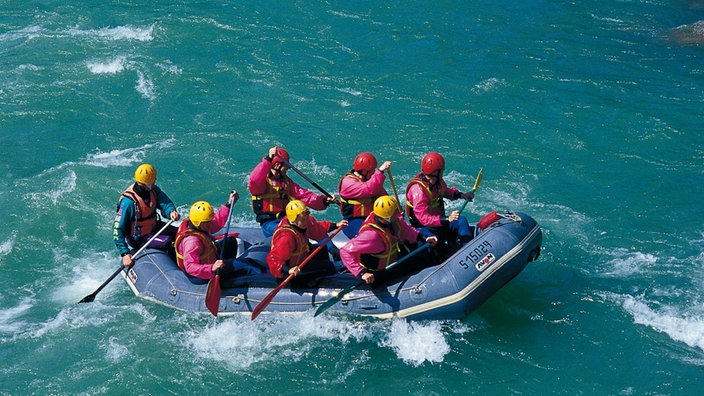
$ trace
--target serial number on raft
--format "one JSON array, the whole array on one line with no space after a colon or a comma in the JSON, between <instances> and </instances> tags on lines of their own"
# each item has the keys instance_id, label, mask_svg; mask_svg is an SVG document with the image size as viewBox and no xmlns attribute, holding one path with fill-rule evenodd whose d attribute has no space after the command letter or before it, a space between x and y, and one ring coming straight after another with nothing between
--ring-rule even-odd
<instances>
[{"instance_id":1,"label":"serial number on raft","mask_svg":"<svg viewBox=\"0 0 704 396\"><path fill-rule=\"evenodd\" d=\"M492 247L489 241L483 241L480 245L476 247L466 255L464 259L459 260L459 263L465 270L470 268L470 266L475 266L480 272L489 263L493 262L494 255L488 252ZM487 262L487 258L489 258L489 262Z\"/></svg>"}]
</instances>

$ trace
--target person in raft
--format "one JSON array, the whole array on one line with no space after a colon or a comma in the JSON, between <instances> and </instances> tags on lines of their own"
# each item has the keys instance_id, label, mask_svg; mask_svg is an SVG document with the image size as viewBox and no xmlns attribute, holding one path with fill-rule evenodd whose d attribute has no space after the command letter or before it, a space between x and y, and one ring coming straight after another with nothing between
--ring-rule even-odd
<instances>
[{"instance_id":1,"label":"person in raft","mask_svg":"<svg viewBox=\"0 0 704 396\"><path fill-rule=\"evenodd\" d=\"M261 226L263 232L266 237L271 237L275 229L284 216L286 206L291 200L296 199L303 201L309 207L316 210L324 210L332 203L337 201L334 195L330 198L324 195L319 195L309 190L302 188L285 174L289 167L281 160L290 161L289 153L282 148L272 147L259 164L251 171L248 187L252 197L252 208L256 216L256 220Z\"/></svg>"},{"instance_id":2,"label":"person in raft","mask_svg":"<svg viewBox=\"0 0 704 396\"><path fill-rule=\"evenodd\" d=\"M335 266L328 258L327 248L323 248L315 257L302 268L298 267L309 255L313 250L309 239L320 241L328 237L328 233L339 227L344 227L348 224L347 220L341 220L335 224L326 220L318 221L311 215L305 203L300 200L292 200L286 206L286 217L282 219L273 234L271 241L271 247L266 259L271 274L280 281L292 274L296 277L292 281L300 284L304 284L312 279L337 273Z\"/></svg>"},{"instance_id":3,"label":"person in raft","mask_svg":"<svg viewBox=\"0 0 704 396\"><path fill-rule=\"evenodd\" d=\"M384 171L390 168L392 162L386 161L377 169L377 159L370 152L364 152L357 155L353 163L353 168L341 178L338 187L340 198L340 209L342 217L350 223L341 231L350 238L354 237L358 232L363 222L372 211L374 203L377 198L388 194L384 187L385 177Z\"/></svg>"},{"instance_id":4,"label":"person in raft","mask_svg":"<svg viewBox=\"0 0 704 396\"><path fill-rule=\"evenodd\" d=\"M161 215L175 221L181 218L170 198L155 184L157 176L156 168L149 164L141 164L136 169L134 175L135 183L123 191L117 204L116 215L113 225L113 236L114 242L122 258L122 262L125 267L131 266L133 262L132 249L140 249L157 232L166 224L157 217L157 208L161 213ZM169 226L157 239L151 243L150 247L166 249L168 251L176 231L176 227Z\"/></svg>"},{"instance_id":5,"label":"person in raft","mask_svg":"<svg viewBox=\"0 0 704 396\"><path fill-rule=\"evenodd\" d=\"M340 249L340 255L343 263L352 275L359 277L368 284L374 283L387 274L383 270L390 264L398 260L401 252L408 253L415 249L418 242L428 242L433 246L438 242L438 238L433 235L424 236L415 228L408 224L398 210L398 204L393 197L386 195L376 199L373 206L373 211L364 221L357 236L352 239ZM425 267L430 260L429 254L416 254L407 261L399 266L407 270Z\"/></svg>"},{"instance_id":6,"label":"person in raft","mask_svg":"<svg viewBox=\"0 0 704 396\"><path fill-rule=\"evenodd\" d=\"M448 187L443 178L443 173L445 169L445 161L442 155L436 152L431 152L424 156L421 162L421 172L408 183L406 190L406 199L407 213L411 225L438 236L441 243L447 242L451 246L455 246L458 238L462 246L474 238L466 217L460 215L458 210L452 211L450 215L446 217L444 198L452 200L463 199L473 200L474 192L461 193L456 187Z\"/></svg>"},{"instance_id":7,"label":"person in raft","mask_svg":"<svg viewBox=\"0 0 704 396\"><path fill-rule=\"evenodd\" d=\"M238 193L233 190L229 196L227 204L221 205L216 213L211 204L205 201L195 202L190 209L189 216L183 221L179 227L175 242L177 264L188 276L193 283L204 283L213 277L216 270L220 270L221 276L225 278L240 275L247 275L260 274L261 270L257 268L235 260L237 252L237 239L227 235L221 240L216 243L211 235L225 227L231 207L236 203L239 197ZM219 249L224 249L220 256Z\"/></svg>"}]
</instances>

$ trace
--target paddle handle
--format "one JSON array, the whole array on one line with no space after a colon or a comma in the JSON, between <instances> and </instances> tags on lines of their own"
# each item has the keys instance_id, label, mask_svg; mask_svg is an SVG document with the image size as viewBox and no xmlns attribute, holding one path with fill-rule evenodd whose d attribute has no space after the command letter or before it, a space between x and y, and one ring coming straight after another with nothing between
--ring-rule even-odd
<instances>
[{"instance_id":1,"label":"paddle handle","mask_svg":"<svg viewBox=\"0 0 704 396\"><path fill-rule=\"evenodd\" d=\"M393 178L392 173L390 167L386 169L386 170L388 174L390 183L392 187L396 201L399 213L404 213L401 209L400 202L396 187Z\"/></svg>"},{"instance_id":2,"label":"paddle handle","mask_svg":"<svg viewBox=\"0 0 704 396\"><path fill-rule=\"evenodd\" d=\"M236 196L235 196L230 204L228 215L226 222L225 233L223 239L223 244L219 257L222 261L224 255L225 247L225 243L227 239L229 233L233 211L233 207L237 200ZM234 189L231 193L231 194L235 192ZM216 270L217 273L220 270Z\"/></svg>"},{"instance_id":3,"label":"paddle handle","mask_svg":"<svg viewBox=\"0 0 704 396\"><path fill-rule=\"evenodd\" d=\"M315 187L327 197L333 200L333 196L330 194L315 182L312 180L298 169L295 167L288 161L280 155L279 154L275 154L285 165L291 169L292 169L307 181Z\"/></svg>"},{"instance_id":4,"label":"paddle handle","mask_svg":"<svg viewBox=\"0 0 704 396\"><path fill-rule=\"evenodd\" d=\"M360 286L366 283L363 279L361 281L354 285L342 290L335 296L331 298L319 306L314 314L314 318L319 315L326 310L341 300L347 294L353 291ZM408 259L414 255L430 246L430 242L426 242L421 245L412 252L393 263L387 266L384 270L388 270L401 263Z\"/></svg>"},{"instance_id":5,"label":"paddle handle","mask_svg":"<svg viewBox=\"0 0 704 396\"><path fill-rule=\"evenodd\" d=\"M132 255L133 257L133 264L130 265L130 268L134 263L134 257L135 257L148 247L151 242L152 242L172 224L174 220L170 219L159 231L155 234L139 249Z\"/></svg>"},{"instance_id":6,"label":"paddle handle","mask_svg":"<svg viewBox=\"0 0 704 396\"><path fill-rule=\"evenodd\" d=\"M403 262L407 260L421 251L429 247L430 246L430 242L424 242L423 244L410 253L396 261L388 265L385 269L388 270Z\"/></svg>"},{"instance_id":7,"label":"paddle handle","mask_svg":"<svg viewBox=\"0 0 704 396\"><path fill-rule=\"evenodd\" d=\"M483 177L483 166L478 173L473 187L472 192L476 192L478 189ZM467 198L459 210L459 212L461 212L465 209L466 205L470 202L470 198Z\"/></svg>"}]
</instances>

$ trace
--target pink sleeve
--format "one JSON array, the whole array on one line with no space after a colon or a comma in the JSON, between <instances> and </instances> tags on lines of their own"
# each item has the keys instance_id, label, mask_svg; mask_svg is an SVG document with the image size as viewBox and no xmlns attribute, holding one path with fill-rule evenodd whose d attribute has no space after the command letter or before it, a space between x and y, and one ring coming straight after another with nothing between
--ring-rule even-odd
<instances>
[{"instance_id":1,"label":"pink sleeve","mask_svg":"<svg viewBox=\"0 0 704 396\"><path fill-rule=\"evenodd\" d=\"M310 208L316 210L324 210L328 208L325 204L326 195L318 195L309 190L305 189L301 187L296 183L289 179L290 191L291 197L298 199L302 201Z\"/></svg>"},{"instance_id":2,"label":"pink sleeve","mask_svg":"<svg viewBox=\"0 0 704 396\"><path fill-rule=\"evenodd\" d=\"M230 209L225 205L221 205L215 214L214 218L211 222L209 226L209 233L212 234L218 231L223 228L226 224Z\"/></svg>"},{"instance_id":3,"label":"pink sleeve","mask_svg":"<svg viewBox=\"0 0 704 396\"><path fill-rule=\"evenodd\" d=\"M373 231L362 231L340 249L340 256L344 265L354 276L358 276L364 269L361 265L360 259L362 254L374 254L384 251L385 246L383 241L376 237L376 233Z\"/></svg>"},{"instance_id":4,"label":"pink sleeve","mask_svg":"<svg viewBox=\"0 0 704 396\"><path fill-rule=\"evenodd\" d=\"M345 177L342 179L339 193L343 196L357 198L365 198L375 196L388 195L388 194L383 186L385 179L385 174L381 172L377 169L369 180L363 182L349 177Z\"/></svg>"},{"instance_id":5,"label":"pink sleeve","mask_svg":"<svg viewBox=\"0 0 704 396\"><path fill-rule=\"evenodd\" d=\"M412 203L413 207L413 211L417 219L425 226L437 227L441 225L441 215L430 215L428 207L429 201L421 185L417 184L414 184L408 189L407 196L408 201Z\"/></svg>"},{"instance_id":6,"label":"pink sleeve","mask_svg":"<svg viewBox=\"0 0 704 396\"><path fill-rule=\"evenodd\" d=\"M258 195L262 194L266 191L267 185L266 179L267 175L271 169L272 165L270 161L265 157L253 170L250 175L248 186L249 190L252 195Z\"/></svg>"},{"instance_id":7,"label":"pink sleeve","mask_svg":"<svg viewBox=\"0 0 704 396\"><path fill-rule=\"evenodd\" d=\"M451 200L456 200L455 195L459 190L455 187L447 187L444 180L441 182L445 185L445 189L444 198L447 198Z\"/></svg>"},{"instance_id":8,"label":"pink sleeve","mask_svg":"<svg viewBox=\"0 0 704 396\"><path fill-rule=\"evenodd\" d=\"M212 268L212 263L200 263L200 254L203 248L198 237L191 235L185 237L180 243L182 253L184 257L184 266L187 273L192 276L202 279L210 279L213 277Z\"/></svg>"}]
</instances>

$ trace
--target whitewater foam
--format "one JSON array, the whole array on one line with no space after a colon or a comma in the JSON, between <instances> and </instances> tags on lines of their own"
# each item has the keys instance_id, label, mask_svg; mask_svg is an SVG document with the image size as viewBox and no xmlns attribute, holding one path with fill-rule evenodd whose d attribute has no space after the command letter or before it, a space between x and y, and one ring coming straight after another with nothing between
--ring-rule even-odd
<instances>
[{"instance_id":1,"label":"whitewater foam","mask_svg":"<svg viewBox=\"0 0 704 396\"><path fill-rule=\"evenodd\" d=\"M23 329L26 325L24 321L19 318L27 313L34 305L34 299L30 297L23 297L15 306L9 307L0 311L0 333L6 333L12 335Z\"/></svg>"},{"instance_id":2,"label":"whitewater foam","mask_svg":"<svg viewBox=\"0 0 704 396\"><path fill-rule=\"evenodd\" d=\"M446 340L441 328L440 322L435 321L426 323L416 322L409 322L405 320L393 320L392 325L387 338L383 341L382 345L389 347L395 351L398 357L405 362L417 367L425 362L438 363L443 361L445 356L450 352L450 347Z\"/></svg>"},{"instance_id":3,"label":"whitewater foam","mask_svg":"<svg viewBox=\"0 0 704 396\"><path fill-rule=\"evenodd\" d=\"M622 306L626 311L632 315L635 323L650 327L656 331L666 334L672 339L684 343L690 347L697 348L704 351L704 320L701 316L701 311L695 315L679 311L679 307L665 306L656 311L652 308L643 299L630 296L623 296Z\"/></svg>"},{"instance_id":4,"label":"whitewater foam","mask_svg":"<svg viewBox=\"0 0 704 396\"><path fill-rule=\"evenodd\" d=\"M126 58L125 56L118 56L106 62L87 62L87 66L90 71L95 74L116 74L121 72L125 70Z\"/></svg>"},{"instance_id":5,"label":"whitewater foam","mask_svg":"<svg viewBox=\"0 0 704 396\"><path fill-rule=\"evenodd\" d=\"M103 40L114 41L124 40L129 41L140 41L144 42L153 40L153 32L155 28L155 24L145 28L141 28L130 26L122 26L107 28L85 30L79 29L70 29L66 32L73 36L86 36L94 38L98 38Z\"/></svg>"}]
</instances>

